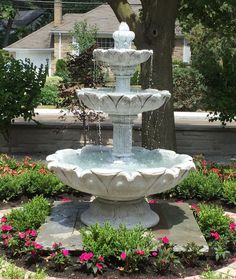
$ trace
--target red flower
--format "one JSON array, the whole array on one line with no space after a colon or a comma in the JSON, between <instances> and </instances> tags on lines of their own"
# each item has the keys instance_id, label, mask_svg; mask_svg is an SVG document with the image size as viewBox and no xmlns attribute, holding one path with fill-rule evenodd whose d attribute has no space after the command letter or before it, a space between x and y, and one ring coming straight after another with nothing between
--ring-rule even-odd
<instances>
[{"instance_id":1,"label":"red flower","mask_svg":"<svg viewBox=\"0 0 236 279\"><path fill-rule=\"evenodd\" d=\"M140 255L144 255L145 253L145 251L137 249L136 250L135 252Z\"/></svg>"},{"instance_id":2,"label":"red flower","mask_svg":"<svg viewBox=\"0 0 236 279\"><path fill-rule=\"evenodd\" d=\"M103 267L103 265L99 263L96 263L96 268L97 266L98 270L101 270Z\"/></svg>"},{"instance_id":3,"label":"red flower","mask_svg":"<svg viewBox=\"0 0 236 279\"><path fill-rule=\"evenodd\" d=\"M218 232L212 232L211 235L216 241L220 239L220 236Z\"/></svg>"},{"instance_id":4,"label":"red flower","mask_svg":"<svg viewBox=\"0 0 236 279\"><path fill-rule=\"evenodd\" d=\"M24 232L19 232L19 235L20 239L24 239L26 235L25 234Z\"/></svg>"},{"instance_id":5,"label":"red flower","mask_svg":"<svg viewBox=\"0 0 236 279\"><path fill-rule=\"evenodd\" d=\"M65 203L69 202L73 202L71 201L73 200L67 197L61 197L61 201Z\"/></svg>"},{"instance_id":6,"label":"red flower","mask_svg":"<svg viewBox=\"0 0 236 279\"><path fill-rule=\"evenodd\" d=\"M34 243L34 248L40 250L42 250L43 249L43 245L42 245L38 243Z\"/></svg>"},{"instance_id":7,"label":"red flower","mask_svg":"<svg viewBox=\"0 0 236 279\"><path fill-rule=\"evenodd\" d=\"M214 168L214 167L210 170L213 172L217 174L221 173L219 172L221 171L217 168Z\"/></svg>"},{"instance_id":8,"label":"red flower","mask_svg":"<svg viewBox=\"0 0 236 279\"><path fill-rule=\"evenodd\" d=\"M152 204L156 204L158 201L155 199L151 199L147 201L149 202L147 203Z\"/></svg>"},{"instance_id":9,"label":"red flower","mask_svg":"<svg viewBox=\"0 0 236 279\"><path fill-rule=\"evenodd\" d=\"M7 219L4 215L1 219L1 223L6 223L7 221Z\"/></svg>"},{"instance_id":10,"label":"red flower","mask_svg":"<svg viewBox=\"0 0 236 279\"><path fill-rule=\"evenodd\" d=\"M125 252L122 252L120 255L121 260L125 260L127 256Z\"/></svg>"},{"instance_id":11,"label":"red flower","mask_svg":"<svg viewBox=\"0 0 236 279\"><path fill-rule=\"evenodd\" d=\"M68 257L69 255L69 251L67 249L63 249L62 252L62 253L64 257Z\"/></svg>"},{"instance_id":12,"label":"red flower","mask_svg":"<svg viewBox=\"0 0 236 279\"><path fill-rule=\"evenodd\" d=\"M48 173L46 172L48 171L44 168L40 168L39 171L39 173L44 174Z\"/></svg>"},{"instance_id":13,"label":"red flower","mask_svg":"<svg viewBox=\"0 0 236 279\"><path fill-rule=\"evenodd\" d=\"M199 214L200 210L199 206L196 204L192 204L191 207L192 210L198 214Z\"/></svg>"},{"instance_id":14,"label":"red flower","mask_svg":"<svg viewBox=\"0 0 236 279\"><path fill-rule=\"evenodd\" d=\"M1 238L2 236L2 239L7 239L8 237L8 235L6 234L2 234Z\"/></svg>"},{"instance_id":15,"label":"red flower","mask_svg":"<svg viewBox=\"0 0 236 279\"><path fill-rule=\"evenodd\" d=\"M4 224L1 228L2 231L10 231L14 228L10 225L5 224L5 226Z\"/></svg>"},{"instance_id":16,"label":"red flower","mask_svg":"<svg viewBox=\"0 0 236 279\"><path fill-rule=\"evenodd\" d=\"M25 233L26 235L30 235L31 231L30 229L26 230Z\"/></svg>"},{"instance_id":17,"label":"red flower","mask_svg":"<svg viewBox=\"0 0 236 279\"><path fill-rule=\"evenodd\" d=\"M154 251L154 252L151 253L153 257L155 257L159 254L158 253Z\"/></svg>"},{"instance_id":18,"label":"red flower","mask_svg":"<svg viewBox=\"0 0 236 279\"><path fill-rule=\"evenodd\" d=\"M170 243L169 238L165 236L166 237L161 238L161 241L165 244L169 244Z\"/></svg>"},{"instance_id":19,"label":"red flower","mask_svg":"<svg viewBox=\"0 0 236 279\"><path fill-rule=\"evenodd\" d=\"M236 223L231 223L229 226L230 232L234 232L236 227Z\"/></svg>"},{"instance_id":20,"label":"red flower","mask_svg":"<svg viewBox=\"0 0 236 279\"><path fill-rule=\"evenodd\" d=\"M52 252L51 255L52 258L55 257L56 253L55 255L55 252Z\"/></svg>"},{"instance_id":21,"label":"red flower","mask_svg":"<svg viewBox=\"0 0 236 279\"><path fill-rule=\"evenodd\" d=\"M35 237L37 236L37 231L33 230L31 230L30 235L30 236Z\"/></svg>"},{"instance_id":22,"label":"red flower","mask_svg":"<svg viewBox=\"0 0 236 279\"><path fill-rule=\"evenodd\" d=\"M91 252L86 252L82 253L80 257L79 256L80 261L88 261L95 255Z\"/></svg>"},{"instance_id":23,"label":"red flower","mask_svg":"<svg viewBox=\"0 0 236 279\"><path fill-rule=\"evenodd\" d=\"M102 256L101 255L98 259L103 262L104 261L104 257Z\"/></svg>"}]
</instances>

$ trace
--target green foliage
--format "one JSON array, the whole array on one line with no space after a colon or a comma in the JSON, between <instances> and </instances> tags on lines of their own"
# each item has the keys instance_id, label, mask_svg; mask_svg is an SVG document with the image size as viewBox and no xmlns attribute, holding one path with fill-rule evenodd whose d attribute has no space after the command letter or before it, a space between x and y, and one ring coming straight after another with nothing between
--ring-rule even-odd
<instances>
[{"instance_id":1,"label":"green foliage","mask_svg":"<svg viewBox=\"0 0 236 279\"><path fill-rule=\"evenodd\" d=\"M133 229L128 229L124 226L120 226L117 230L107 223L103 227L97 224L86 228L81 228L81 233L85 251L92 251L95 257L103 256L107 258L112 256L117 258L117 260L120 260L120 256L122 252L126 254L126 257L124 261L124 267L126 271L134 270L138 269L138 264L149 256L154 247L153 236L151 233L140 227L136 227ZM136 251L142 251L142 255L141 255Z\"/></svg>"},{"instance_id":2,"label":"green foliage","mask_svg":"<svg viewBox=\"0 0 236 279\"><path fill-rule=\"evenodd\" d=\"M0 200L9 200L20 196L23 192L23 185L22 181L20 177L16 178L15 176L10 175L6 175L2 177L0 177Z\"/></svg>"},{"instance_id":3,"label":"green foliage","mask_svg":"<svg viewBox=\"0 0 236 279\"><path fill-rule=\"evenodd\" d=\"M231 223L231 219L227 216L224 215L224 210L222 207L211 204L211 205L204 204L200 204L199 206L200 210L196 217L199 226L206 239L211 239L211 232L218 232L221 237L223 237L229 233L229 224Z\"/></svg>"},{"instance_id":4,"label":"green foliage","mask_svg":"<svg viewBox=\"0 0 236 279\"><path fill-rule=\"evenodd\" d=\"M225 198L227 202L232 204L235 205L236 205L236 180L234 180L228 179L230 180L226 180L224 181L223 190L223 194L224 200Z\"/></svg>"},{"instance_id":5,"label":"green foliage","mask_svg":"<svg viewBox=\"0 0 236 279\"><path fill-rule=\"evenodd\" d=\"M207 89L206 96L207 110L210 111L210 121L220 120L223 125L236 119L235 106L236 108L236 54L235 47L236 41L235 37L236 27L235 22L236 2L231 0L225 1L219 1L215 0L211 1L195 1L181 0L180 19L181 25L190 42L192 57L192 65L203 75Z\"/></svg>"},{"instance_id":6,"label":"green foliage","mask_svg":"<svg viewBox=\"0 0 236 279\"><path fill-rule=\"evenodd\" d=\"M70 80L69 74L70 76L69 70L67 65L67 61L66 61L63 59L58 59L56 63L56 69L55 76L57 76L61 78L63 78L61 79L65 82L71 81Z\"/></svg>"},{"instance_id":7,"label":"green foliage","mask_svg":"<svg viewBox=\"0 0 236 279\"><path fill-rule=\"evenodd\" d=\"M34 108L37 107L40 102L40 97L41 89L44 84L46 79L47 69L44 69L42 65L38 70L28 59L24 62L20 60L15 60L14 58L5 56L0 53L0 112L1 110L0 119L0 130L3 134L6 140L8 140L8 129L12 121L16 118L21 116L26 120L31 120L34 115Z\"/></svg>"},{"instance_id":8,"label":"green foliage","mask_svg":"<svg viewBox=\"0 0 236 279\"><path fill-rule=\"evenodd\" d=\"M1 271L0 274L3 279L25 279L25 275L23 270L17 267L13 264L9 264L4 268L5 269Z\"/></svg>"},{"instance_id":9,"label":"green foliage","mask_svg":"<svg viewBox=\"0 0 236 279\"><path fill-rule=\"evenodd\" d=\"M49 203L46 199L41 196L37 196L27 203L23 205L23 207L19 209L14 209L7 215L8 223L17 231L24 231L28 229L38 229L40 225L44 222L46 218L49 214L50 208L51 207Z\"/></svg>"},{"instance_id":10,"label":"green foliage","mask_svg":"<svg viewBox=\"0 0 236 279\"><path fill-rule=\"evenodd\" d=\"M41 90L41 104L44 105L55 105L58 103L59 99L59 86L61 81L62 83L62 77L57 76L53 76L51 77L47 77L44 87Z\"/></svg>"},{"instance_id":11,"label":"green foliage","mask_svg":"<svg viewBox=\"0 0 236 279\"><path fill-rule=\"evenodd\" d=\"M96 40L97 30L96 26L89 25L86 21L82 21L75 24L72 32L71 33L76 42L76 43L72 45L73 48L81 54L82 53L86 50L90 48L96 44Z\"/></svg>"},{"instance_id":12,"label":"green foliage","mask_svg":"<svg viewBox=\"0 0 236 279\"><path fill-rule=\"evenodd\" d=\"M203 110L205 109L204 98L206 91L206 87L204 84L205 82L203 76L195 69L189 65L182 63L177 64L173 65L173 93L174 109L178 111L178 110L183 111L195 111L199 109Z\"/></svg>"},{"instance_id":13,"label":"green foliage","mask_svg":"<svg viewBox=\"0 0 236 279\"><path fill-rule=\"evenodd\" d=\"M230 279L230 277L226 275L221 274L217 274L212 271L209 271L204 273L199 277L202 279Z\"/></svg>"},{"instance_id":14,"label":"green foliage","mask_svg":"<svg viewBox=\"0 0 236 279\"><path fill-rule=\"evenodd\" d=\"M191 171L187 177L174 189L175 193L179 196L185 198L198 198L200 199L207 200L221 197L222 193L223 186L223 182L222 181L216 173L211 172L210 171L208 175L203 174L201 171Z\"/></svg>"},{"instance_id":15,"label":"green foliage","mask_svg":"<svg viewBox=\"0 0 236 279\"><path fill-rule=\"evenodd\" d=\"M185 265L193 267L193 266L197 266L199 258L199 257L203 255L203 252L202 254L201 249L204 247L196 245L194 242L191 242L184 246L184 252L182 252L181 258Z\"/></svg>"},{"instance_id":16,"label":"green foliage","mask_svg":"<svg viewBox=\"0 0 236 279\"><path fill-rule=\"evenodd\" d=\"M175 266L181 265L178 257L174 252L173 247L174 249L174 245L170 243L168 244L160 243L158 248L157 251L157 255L155 258L154 265L158 272L162 274L168 271Z\"/></svg>"},{"instance_id":17,"label":"green foliage","mask_svg":"<svg viewBox=\"0 0 236 279\"><path fill-rule=\"evenodd\" d=\"M28 279L46 279L47 277L46 272L45 274L44 270L42 270L38 269L35 274L30 274L28 277Z\"/></svg>"},{"instance_id":18,"label":"green foliage","mask_svg":"<svg viewBox=\"0 0 236 279\"><path fill-rule=\"evenodd\" d=\"M131 85L138 85L142 84L140 82L140 66L137 66L135 72L131 78L131 79L130 81Z\"/></svg>"}]
</instances>

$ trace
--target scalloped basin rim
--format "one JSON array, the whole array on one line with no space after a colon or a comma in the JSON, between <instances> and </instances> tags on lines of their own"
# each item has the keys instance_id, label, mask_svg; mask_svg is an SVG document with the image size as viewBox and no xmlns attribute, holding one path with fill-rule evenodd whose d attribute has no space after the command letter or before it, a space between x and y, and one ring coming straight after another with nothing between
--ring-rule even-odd
<instances>
[{"instance_id":1,"label":"scalloped basin rim","mask_svg":"<svg viewBox=\"0 0 236 279\"><path fill-rule=\"evenodd\" d=\"M84 169L78 166L71 164L59 162L60 159L56 155L65 155L76 154L80 155L82 149L76 149L78 150L70 149L65 149L63 150L59 150L55 153L51 155L47 156L46 160L49 162L48 167L50 169L54 169L58 168L67 171L73 171L77 173L80 177L88 173L88 171L95 174L104 175L113 175L117 174L124 175L128 177L133 177L139 175L140 173L154 176L161 173L168 172L176 173L181 169L189 169L194 168L193 160L191 156L183 154L178 154L175 152L170 150L160 149L150 150L146 150L150 152L160 153L164 152L166 154L170 155L170 158L173 159L177 157L183 159L183 161L172 166L168 168L166 167L160 167L152 168L154 167L146 168L140 168L134 171L126 171L122 169L117 168L111 169L98 168L98 167ZM145 148L137 148L137 147L133 149L143 149ZM92 146L95 147L97 146ZM106 148L109 149L111 148Z\"/></svg>"}]
</instances>

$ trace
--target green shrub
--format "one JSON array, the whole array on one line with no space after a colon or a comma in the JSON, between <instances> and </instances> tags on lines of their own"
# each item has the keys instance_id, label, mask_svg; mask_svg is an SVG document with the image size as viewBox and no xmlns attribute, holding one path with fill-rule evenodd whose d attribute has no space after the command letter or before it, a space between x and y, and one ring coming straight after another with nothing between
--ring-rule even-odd
<instances>
[{"instance_id":1,"label":"green shrub","mask_svg":"<svg viewBox=\"0 0 236 279\"><path fill-rule=\"evenodd\" d=\"M22 180L18 177L10 175L3 175L5 176L0 176L0 200L8 200L13 199L20 196L23 192L23 187Z\"/></svg>"},{"instance_id":2,"label":"green shrub","mask_svg":"<svg viewBox=\"0 0 236 279\"><path fill-rule=\"evenodd\" d=\"M203 77L197 70L190 66L182 63L181 64L177 64L173 66L173 91L174 109L180 111L195 111L199 109L205 110L204 100L204 96L206 89Z\"/></svg>"},{"instance_id":3,"label":"green shrub","mask_svg":"<svg viewBox=\"0 0 236 279\"><path fill-rule=\"evenodd\" d=\"M219 177L216 173L211 172L210 171L208 175L203 174L201 171L193 171L189 173L189 174L174 190L177 195L184 198L197 198L207 200L216 198L220 198L222 194L223 184L222 180Z\"/></svg>"},{"instance_id":4,"label":"green shrub","mask_svg":"<svg viewBox=\"0 0 236 279\"><path fill-rule=\"evenodd\" d=\"M236 205L236 180L226 180L224 181L223 190L223 196L225 200L229 203L234 204L232 205Z\"/></svg>"},{"instance_id":5,"label":"green shrub","mask_svg":"<svg viewBox=\"0 0 236 279\"><path fill-rule=\"evenodd\" d=\"M231 219L227 216L224 215L224 210L222 207L211 204L211 205L204 204L200 204L199 207L200 208L199 212L196 217L199 226L206 239L211 239L211 232L218 232L221 237L227 236L229 233L229 226L231 222Z\"/></svg>"},{"instance_id":6,"label":"green shrub","mask_svg":"<svg viewBox=\"0 0 236 279\"><path fill-rule=\"evenodd\" d=\"M12 57L7 57L0 53L0 122L0 130L3 134L4 138L8 141L8 132L9 127L16 117L22 117L26 120L31 120L34 116L34 110L40 103L40 97L41 89L44 85L46 78L47 72L47 68L44 69L42 65L39 69L35 66L28 60L24 62L21 60L16 60Z\"/></svg>"},{"instance_id":7,"label":"green shrub","mask_svg":"<svg viewBox=\"0 0 236 279\"><path fill-rule=\"evenodd\" d=\"M50 205L48 201L44 198L41 196L37 196L30 201L23 205L23 207L19 209L14 209L7 215L8 223L13 227L15 231L24 231L28 229L38 229L43 222L44 222L46 218L49 214L50 209Z\"/></svg>"},{"instance_id":8,"label":"green shrub","mask_svg":"<svg viewBox=\"0 0 236 279\"><path fill-rule=\"evenodd\" d=\"M23 174L21 178L19 177L24 183L22 183L26 195L38 195L51 196L57 194L63 193L64 192L66 188L64 184L53 174L51 172L47 172L44 174L42 174L38 171L31 171L31 172Z\"/></svg>"},{"instance_id":9,"label":"green shrub","mask_svg":"<svg viewBox=\"0 0 236 279\"><path fill-rule=\"evenodd\" d=\"M139 262L144 260L148 258L155 245L153 239L153 235L146 230L140 227L137 227L133 229L128 229L124 226L120 226L117 230L107 223L103 227L97 224L86 228L82 228L81 233L85 252L86 251L92 251L95 257L103 256L104 258L113 256L119 261L123 252L125 255L126 271L137 270ZM142 251L142 256L137 252L138 251Z\"/></svg>"},{"instance_id":10,"label":"green shrub","mask_svg":"<svg viewBox=\"0 0 236 279\"><path fill-rule=\"evenodd\" d=\"M138 85L142 84L140 82L140 65L138 68L137 66L135 72L131 78L131 82L130 80L131 85Z\"/></svg>"},{"instance_id":11,"label":"green shrub","mask_svg":"<svg viewBox=\"0 0 236 279\"><path fill-rule=\"evenodd\" d=\"M58 88L60 84L60 83L63 79L61 77L57 76L53 76L51 77L47 77L46 82L44 86L41 90L41 104L44 105L56 105L58 102L59 98L58 96L59 92Z\"/></svg>"},{"instance_id":12,"label":"green shrub","mask_svg":"<svg viewBox=\"0 0 236 279\"><path fill-rule=\"evenodd\" d=\"M56 63L56 69L55 76L61 77L62 78L64 82L66 82L70 81L69 74L68 65L67 67L67 62L63 59L58 59Z\"/></svg>"}]
</instances>

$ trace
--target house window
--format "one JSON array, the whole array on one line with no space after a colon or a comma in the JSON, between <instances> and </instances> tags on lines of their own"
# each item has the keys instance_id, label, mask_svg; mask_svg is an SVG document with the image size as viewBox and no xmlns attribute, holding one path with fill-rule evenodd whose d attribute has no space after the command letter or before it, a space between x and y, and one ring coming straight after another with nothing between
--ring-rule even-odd
<instances>
[{"instance_id":1,"label":"house window","mask_svg":"<svg viewBox=\"0 0 236 279\"><path fill-rule=\"evenodd\" d=\"M191 57L191 52L189 43L185 38L184 40L183 55L183 62L190 63Z\"/></svg>"},{"instance_id":2,"label":"house window","mask_svg":"<svg viewBox=\"0 0 236 279\"><path fill-rule=\"evenodd\" d=\"M114 42L113 38L97 38L97 47L100 48L105 49L114 48Z\"/></svg>"}]
</instances>

